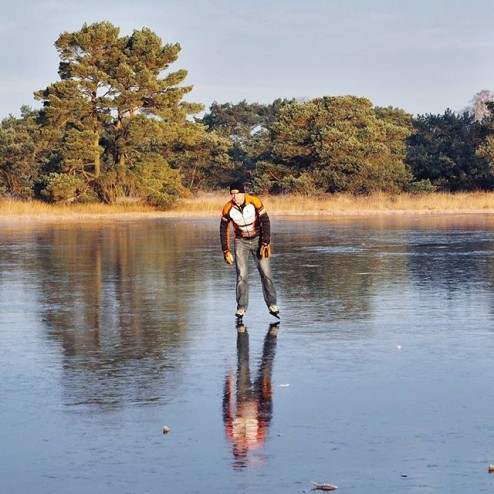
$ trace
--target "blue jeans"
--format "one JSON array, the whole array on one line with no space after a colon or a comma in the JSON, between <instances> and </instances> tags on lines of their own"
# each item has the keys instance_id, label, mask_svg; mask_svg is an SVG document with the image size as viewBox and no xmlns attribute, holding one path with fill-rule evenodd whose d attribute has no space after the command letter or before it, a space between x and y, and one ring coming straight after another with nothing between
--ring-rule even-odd
<instances>
[{"instance_id":1,"label":"blue jeans","mask_svg":"<svg viewBox=\"0 0 494 494\"><path fill-rule=\"evenodd\" d=\"M248 277L248 266L249 254L253 257L256 266L261 277L264 300L267 306L277 303L277 297L276 292L272 278L270 266L270 258L259 258L259 236L249 240L240 238L235 239L235 256L237 280L236 289L237 309L243 308L247 309L249 300Z\"/></svg>"}]
</instances>

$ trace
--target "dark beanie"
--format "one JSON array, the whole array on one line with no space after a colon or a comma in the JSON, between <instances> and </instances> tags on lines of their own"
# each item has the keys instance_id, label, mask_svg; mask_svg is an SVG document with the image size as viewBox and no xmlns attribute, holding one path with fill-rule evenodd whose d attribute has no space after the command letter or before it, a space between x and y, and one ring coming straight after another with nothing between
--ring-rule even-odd
<instances>
[{"instance_id":1,"label":"dark beanie","mask_svg":"<svg viewBox=\"0 0 494 494\"><path fill-rule=\"evenodd\" d=\"M236 193L244 193L245 191L244 185L243 183L239 181L234 181L236 182L231 183L230 188L230 193L235 193L232 191L236 191Z\"/></svg>"}]
</instances>

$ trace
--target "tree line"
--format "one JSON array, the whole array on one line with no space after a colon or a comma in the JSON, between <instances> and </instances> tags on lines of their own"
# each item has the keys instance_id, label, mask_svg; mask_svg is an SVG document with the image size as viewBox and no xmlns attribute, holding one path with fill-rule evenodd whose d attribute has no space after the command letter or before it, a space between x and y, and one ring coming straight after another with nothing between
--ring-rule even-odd
<instances>
[{"instance_id":1,"label":"tree line","mask_svg":"<svg viewBox=\"0 0 494 494\"><path fill-rule=\"evenodd\" d=\"M401 109L389 107L375 107L369 99L355 96L327 96L306 101L279 99L270 104L250 103L213 103L206 112L201 105L184 100L193 87L184 84L187 74L185 70L170 71L170 66L178 60L180 44L165 44L147 27L122 37L118 28L107 21L83 26L78 32L63 32L55 43L60 60L58 72L60 80L34 93L35 99L41 102L40 110L23 105L20 117L9 116L0 122L0 196L5 198L38 199L54 202L97 202L114 203L121 200L142 200L165 210L181 197L205 190L210 191L225 187L233 178L243 178L255 193L337 193L367 194L375 191L410 192L494 190L494 96L486 89L475 95L469 107L458 113L448 110L442 115L427 114L415 117Z\"/></svg>"}]
</instances>

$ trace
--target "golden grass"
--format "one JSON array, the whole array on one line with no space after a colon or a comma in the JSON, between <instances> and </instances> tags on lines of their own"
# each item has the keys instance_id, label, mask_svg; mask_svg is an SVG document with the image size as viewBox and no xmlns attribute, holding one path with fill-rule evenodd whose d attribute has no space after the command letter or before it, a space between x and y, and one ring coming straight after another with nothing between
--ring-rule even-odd
<instances>
[{"instance_id":1,"label":"golden grass","mask_svg":"<svg viewBox=\"0 0 494 494\"><path fill-rule=\"evenodd\" d=\"M3 222L8 221L42 221L100 219L123 218L139 215L155 214L155 208L141 203L125 203L113 205L101 204L51 204L40 201L26 201L0 200L0 217Z\"/></svg>"},{"instance_id":2,"label":"golden grass","mask_svg":"<svg viewBox=\"0 0 494 494\"><path fill-rule=\"evenodd\" d=\"M315 215L401 213L407 212L420 213L445 212L494 212L494 192L474 192L457 194L437 193L424 195L376 193L368 196L355 196L348 194L338 194L319 196L280 195L261 197L268 212L279 215ZM186 212L201 211L205 214L212 212L217 215L230 196L224 194L202 194L195 198L184 201L177 207L177 211Z\"/></svg>"},{"instance_id":3,"label":"golden grass","mask_svg":"<svg viewBox=\"0 0 494 494\"><path fill-rule=\"evenodd\" d=\"M303 196L293 195L271 196L261 196L269 213L275 215L341 215L398 214L411 213L415 214L440 213L494 213L494 193L488 192L457 193L456 194L438 193L423 195L378 193L367 196L354 196L347 194L338 194L322 196ZM113 205L99 204L72 204L56 205L35 201L27 202L7 200L0 200L0 217L4 222L10 220L51 220L122 219L145 217L156 217L193 216L198 217L219 216L223 206L229 199L228 193L202 193L196 197L183 200L170 211L164 212L156 210L150 206L137 202L121 203Z\"/></svg>"}]
</instances>

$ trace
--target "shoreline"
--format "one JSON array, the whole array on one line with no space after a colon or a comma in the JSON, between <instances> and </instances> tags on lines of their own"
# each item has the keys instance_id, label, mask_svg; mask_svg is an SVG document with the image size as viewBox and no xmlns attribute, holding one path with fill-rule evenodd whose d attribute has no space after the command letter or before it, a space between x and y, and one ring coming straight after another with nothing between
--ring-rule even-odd
<instances>
[{"instance_id":1,"label":"shoreline","mask_svg":"<svg viewBox=\"0 0 494 494\"><path fill-rule=\"evenodd\" d=\"M195 212L179 210L175 211L94 213L83 213L73 212L37 214L29 213L0 214L0 225L31 224L51 223L106 222L121 222L141 220L158 220L162 219L195 220L214 218L220 218L222 210L214 211L205 211ZM485 216L494 215L494 208L478 209L459 208L457 209L426 209L394 210L386 209L362 210L306 211L294 211L286 212L268 211L269 216L273 219L282 219L313 218L321 219L342 218L410 217L417 216L423 217L446 216Z\"/></svg>"},{"instance_id":2,"label":"shoreline","mask_svg":"<svg viewBox=\"0 0 494 494\"><path fill-rule=\"evenodd\" d=\"M369 196L354 196L346 194L337 194L329 196L299 196L295 195L277 196L260 196L270 217L282 219L309 218L325 219L340 218L380 218L399 217L470 216L487 217L494 214L494 192L475 192L454 194L440 193L419 196L404 193L398 194L375 193ZM220 218L223 206L229 199L229 195L218 193L203 193L191 198L181 200L174 208L167 211L159 211L137 201L118 203L113 205L91 204L49 204L38 201L27 202L8 200L0 201L0 225L55 223L144 221L172 219L183 220Z\"/></svg>"}]
</instances>

